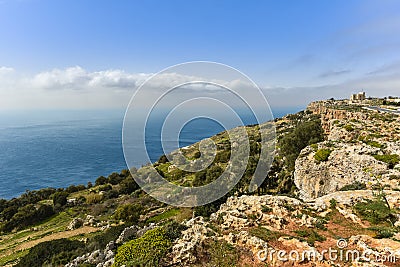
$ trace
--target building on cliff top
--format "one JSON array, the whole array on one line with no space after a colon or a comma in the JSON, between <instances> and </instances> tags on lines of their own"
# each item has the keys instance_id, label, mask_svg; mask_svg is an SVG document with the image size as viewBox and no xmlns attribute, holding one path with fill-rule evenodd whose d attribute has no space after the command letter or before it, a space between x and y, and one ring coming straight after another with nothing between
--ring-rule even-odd
<instances>
[{"instance_id":1,"label":"building on cliff top","mask_svg":"<svg viewBox=\"0 0 400 267\"><path fill-rule=\"evenodd\" d=\"M360 92L356 94L352 94L350 98L351 101L364 101L366 99L366 95L365 92Z\"/></svg>"}]
</instances>

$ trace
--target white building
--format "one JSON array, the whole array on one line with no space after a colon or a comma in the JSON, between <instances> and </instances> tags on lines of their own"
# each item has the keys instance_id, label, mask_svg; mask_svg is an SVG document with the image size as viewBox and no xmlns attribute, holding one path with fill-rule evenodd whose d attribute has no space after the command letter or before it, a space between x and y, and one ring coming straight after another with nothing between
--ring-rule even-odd
<instances>
[{"instance_id":1,"label":"white building","mask_svg":"<svg viewBox=\"0 0 400 267\"><path fill-rule=\"evenodd\" d=\"M366 96L365 92L360 92L356 94L352 94L350 98L351 101L362 101L366 99Z\"/></svg>"}]
</instances>

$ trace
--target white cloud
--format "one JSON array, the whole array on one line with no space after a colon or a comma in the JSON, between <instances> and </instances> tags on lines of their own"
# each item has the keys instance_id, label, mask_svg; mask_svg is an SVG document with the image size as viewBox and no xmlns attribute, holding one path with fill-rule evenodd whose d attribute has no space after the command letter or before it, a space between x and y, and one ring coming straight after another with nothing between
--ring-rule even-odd
<instances>
[{"instance_id":1,"label":"white cloud","mask_svg":"<svg viewBox=\"0 0 400 267\"><path fill-rule=\"evenodd\" d=\"M56 69L39 73L34 75L24 75L9 67L0 67L0 109L21 108L31 109L38 108L125 108L137 87L153 75L149 73L128 73L122 70L109 70L90 72L78 66L61 69ZM378 96L395 95L400 95L400 70L396 61L392 64L379 68L375 71L351 80L318 86L286 87L271 87L265 86L263 90L271 106L305 106L311 101L319 99L336 98L346 98L352 93L363 89L370 95ZM202 77L188 76L175 73L164 73L151 79L147 88L150 94L158 94L160 88L170 87L171 85L182 84L194 81L201 81ZM196 95L203 94L221 94L225 89L208 84L195 83L185 87L183 98L191 94ZM242 80L225 81L221 80L211 80L215 83L229 88L240 89L239 93L245 93L250 85Z\"/></svg>"},{"instance_id":2,"label":"white cloud","mask_svg":"<svg viewBox=\"0 0 400 267\"><path fill-rule=\"evenodd\" d=\"M49 71L39 73L32 78L32 85L37 88L44 89L73 89L77 90L79 89L102 88L117 88L134 89L150 75L148 74L130 74L120 70L110 70L93 72L89 72L79 66L75 66L61 70L60 69L56 69Z\"/></svg>"},{"instance_id":3,"label":"white cloud","mask_svg":"<svg viewBox=\"0 0 400 267\"><path fill-rule=\"evenodd\" d=\"M9 74L14 72L14 69L9 67L5 67L4 66L0 67L0 75Z\"/></svg>"},{"instance_id":4,"label":"white cloud","mask_svg":"<svg viewBox=\"0 0 400 267\"><path fill-rule=\"evenodd\" d=\"M76 66L63 69L55 69L48 71L44 71L30 76L21 74L9 67L0 67L0 108L13 108L17 107L34 108L99 108L104 107L125 108L134 91L145 81L151 77L145 89L157 93L159 89L174 86L178 84L186 84L195 81L203 81L202 77L189 76L176 73L163 73L153 77L152 73L128 73L122 70L107 70L90 72L79 66ZM202 84L197 83L185 85L185 93L189 93L193 91L211 93L222 92L222 88L208 84ZM239 80L228 81L218 80L212 80L212 82L231 88L245 88L249 85Z\"/></svg>"}]
</instances>

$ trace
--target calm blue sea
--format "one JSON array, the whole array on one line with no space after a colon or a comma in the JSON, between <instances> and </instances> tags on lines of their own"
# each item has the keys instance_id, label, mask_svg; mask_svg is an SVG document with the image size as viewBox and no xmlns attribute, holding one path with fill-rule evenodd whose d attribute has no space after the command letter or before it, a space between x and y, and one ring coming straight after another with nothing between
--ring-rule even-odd
<instances>
[{"instance_id":1,"label":"calm blue sea","mask_svg":"<svg viewBox=\"0 0 400 267\"><path fill-rule=\"evenodd\" d=\"M119 110L107 111L60 111L0 112L0 198L10 199L19 195L27 190L33 190L48 187L66 187L72 184L85 184L89 181L94 181L100 175L106 176L113 172L127 168L124 158L121 144L122 126L124 111ZM185 146L211 136L223 130L221 126L209 120L200 119L191 123L184 127L180 135L180 146ZM162 153L162 149L156 139L160 137L150 135L146 141L150 158L154 162ZM274 116L278 117L301 110L301 108L294 108L290 109L274 109ZM138 167L149 162L147 158L139 154L135 164ZM245 124L251 124L256 123L252 117L244 117Z\"/></svg>"}]
</instances>

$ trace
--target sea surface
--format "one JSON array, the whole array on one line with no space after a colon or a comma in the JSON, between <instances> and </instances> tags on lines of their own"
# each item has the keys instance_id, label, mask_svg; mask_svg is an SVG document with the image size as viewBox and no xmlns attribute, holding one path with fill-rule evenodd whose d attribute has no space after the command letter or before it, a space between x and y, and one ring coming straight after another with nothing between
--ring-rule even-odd
<instances>
[{"instance_id":1,"label":"sea surface","mask_svg":"<svg viewBox=\"0 0 400 267\"><path fill-rule=\"evenodd\" d=\"M127 168L122 149L122 130L124 111L118 110L101 111L97 110L85 111L56 111L14 111L0 112L0 198L10 199L18 196L28 190L34 190L47 187L66 187L73 184L86 184L90 181L94 182L100 175L106 176L110 174ZM179 136L179 146L186 146L216 134L224 130L222 126L213 121L204 119L199 119L187 124L182 130ZM137 167L156 160L164 153L159 142L159 136L149 134L146 140L148 154L149 158L139 153L133 164ZM281 117L287 114L297 112L303 108L273 109L274 117ZM253 117L244 115L242 118L245 124L252 124L256 123ZM158 125L154 125L155 130Z\"/></svg>"}]
</instances>

